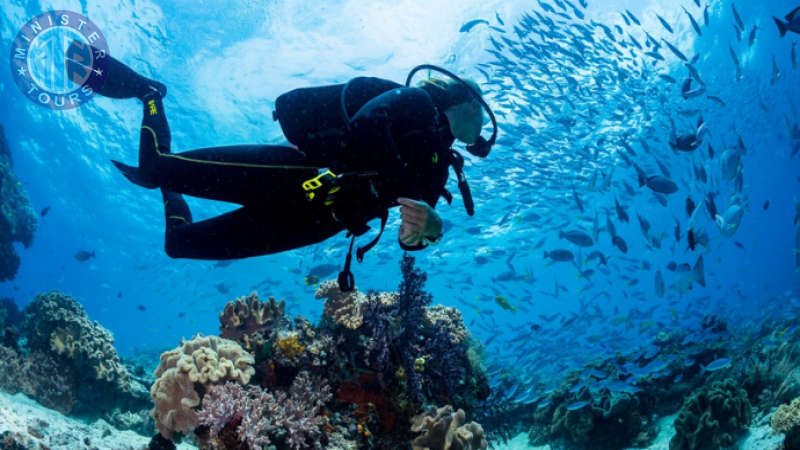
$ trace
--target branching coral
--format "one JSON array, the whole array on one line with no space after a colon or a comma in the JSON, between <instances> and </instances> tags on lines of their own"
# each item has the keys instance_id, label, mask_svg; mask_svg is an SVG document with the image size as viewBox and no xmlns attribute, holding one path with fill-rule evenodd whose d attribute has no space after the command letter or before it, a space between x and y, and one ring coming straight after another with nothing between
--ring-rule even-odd
<instances>
[{"instance_id":1,"label":"branching coral","mask_svg":"<svg viewBox=\"0 0 800 450\"><path fill-rule=\"evenodd\" d=\"M716 381L709 386L705 386L696 393L685 400L683 407L674 423L676 434L670 441L670 450L695 450L707 448L725 448L733 444L735 440L733 435L742 428L750 425L752 418L751 407L745 391L739 388L738 384L730 378L723 381Z\"/></svg>"},{"instance_id":2,"label":"branching coral","mask_svg":"<svg viewBox=\"0 0 800 450\"><path fill-rule=\"evenodd\" d=\"M223 312L219 316L221 337L234 340L239 340L254 333L267 331L282 326L285 321L285 299L278 302L272 296L265 302L260 301L256 292L254 292L248 296L238 298L234 301L227 303Z\"/></svg>"},{"instance_id":3,"label":"branching coral","mask_svg":"<svg viewBox=\"0 0 800 450\"><path fill-rule=\"evenodd\" d=\"M773 433L785 434L784 447L785 450L796 450L800 449L800 398L796 398L788 405L780 405L771 418L770 423Z\"/></svg>"},{"instance_id":4,"label":"branching coral","mask_svg":"<svg viewBox=\"0 0 800 450\"><path fill-rule=\"evenodd\" d=\"M167 438L171 438L174 431L187 433L198 424L195 408L200 404L200 398L194 383L206 384L229 380L238 381L245 386L255 372L252 366L254 359L235 341L199 334L189 341L182 341L180 348L161 354L161 363L154 373L158 379L151 389L151 393L155 406L151 414L161 434Z\"/></svg>"},{"instance_id":5,"label":"branching coral","mask_svg":"<svg viewBox=\"0 0 800 450\"><path fill-rule=\"evenodd\" d=\"M246 390L234 383L211 387L203 400L202 409L197 415L201 424L209 427L212 444L218 439L224 427L234 425L238 440L246 443L252 448L271 443L270 438L285 434L286 445L296 449L309 447L308 440L319 436L321 427L327 422L321 413L325 403L331 400L331 393L327 383L320 379L313 378L306 372L301 372L294 381L289 392L277 391L273 394L259 387L251 386Z\"/></svg>"},{"instance_id":6,"label":"branching coral","mask_svg":"<svg viewBox=\"0 0 800 450\"><path fill-rule=\"evenodd\" d=\"M451 406L447 405L437 410L430 409L421 414L414 417L411 432L424 432L421 436L414 439L412 446L413 450L485 450L488 444L483 435L483 428L475 422L465 424L465 412L460 409L454 414Z\"/></svg>"}]
</instances>

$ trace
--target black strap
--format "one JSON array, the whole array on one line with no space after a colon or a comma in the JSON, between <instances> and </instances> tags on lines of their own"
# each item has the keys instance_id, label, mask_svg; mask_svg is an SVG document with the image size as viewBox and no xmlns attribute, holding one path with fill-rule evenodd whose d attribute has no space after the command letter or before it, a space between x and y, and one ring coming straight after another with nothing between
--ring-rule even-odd
<instances>
[{"instance_id":1,"label":"black strap","mask_svg":"<svg viewBox=\"0 0 800 450\"><path fill-rule=\"evenodd\" d=\"M349 250L346 257L346 262L344 268L344 270L339 273L338 278L339 289L343 292L350 292L354 290L355 286L354 277L350 269L352 258L352 250L356 236L352 233L348 233L348 237L352 236L350 245Z\"/></svg>"},{"instance_id":2,"label":"black strap","mask_svg":"<svg viewBox=\"0 0 800 450\"><path fill-rule=\"evenodd\" d=\"M350 269L352 260L352 252L356 234L348 231L347 237L351 237L351 241L344 268L338 276L339 289L343 292L349 292L355 289L354 275ZM360 264L363 261L364 255L368 252L377 244L381 237L388 219L388 209L384 209L380 215L381 225L378 235L365 246L357 248L356 253L357 260Z\"/></svg>"},{"instance_id":3,"label":"black strap","mask_svg":"<svg viewBox=\"0 0 800 450\"><path fill-rule=\"evenodd\" d=\"M378 235L371 241L367 245L358 248L356 253L358 262L361 263L363 260L365 254L369 251L377 244L381 237L388 219L388 208L382 211L380 218L381 222L380 229Z\"/></svg>"},{"instance_id":4,"label":"black strap","mask_svg":"<svg viewBox=\"0 0 800 450\"><path fill-rule=\"evenodd\" d=\"M463 171L464 160L462 155L456 151L452 150L451 164L456 174L458 181L458 186L467 212L469 216L474 216L474 203L469 186Z\"/></svg>"}]
</instances>

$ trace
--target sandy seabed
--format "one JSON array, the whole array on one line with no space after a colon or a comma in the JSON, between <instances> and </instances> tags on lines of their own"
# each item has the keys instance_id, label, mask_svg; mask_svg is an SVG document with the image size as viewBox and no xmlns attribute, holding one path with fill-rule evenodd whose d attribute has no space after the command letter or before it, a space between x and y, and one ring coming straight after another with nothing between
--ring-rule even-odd
<instances>
[{"instance_id":1,"label":"sandy seabed","mask_svg":"<svg viewBox=\"0 0 800 450\"><path fill-rule=\"evenodd\" d=\"M782 435L772 435L772 431L769 425L769 415L759 420L754 420L753 426L747 431L742 432L737 445L738 450L777 450L784 439ZM678 414L657 419L657 426L660 432L654 442L646 449L638 450L669 450L669 441L675 434L673 423ZM550 445L540 446L532 446L528 444L527 433L521 433L505 445L495 445L496 449L501 450L553 450Z\"/></svg>"},{"instance_id":2,"label":"sandy seabed","mask_svg":"<svg viewBox=\"0 0 800 450\"><path fill-rule=\"evenodd\" d=\"M64 416L56 411L44 407L35 401L20 393L12 396L0 391L0 433L9 431L22 434L31 440L30 450L48 449L53 450L145 450L150 439L129 430L118 430L103 420L87 423L77 419ZM748 431L743 432L737 444L739 450L777 450L783 439L781 435L772 435L768 416L755 420L753 425ZM669 441L674 434L673 424L676 415L660 418L657 424L660 431L654 443L645 450L669 450ZM521 433L506 444L495 444L495 450L553 450L549 445L536 447L529 445L527 433ZM187 443L178 444L178 450L193 450L197 447ZM0 441L0 450L4 449Z\"/></svg>"},{"instance_id":3,"label":"sandy seabed","mask_svg":"<svg viewBox=\"0 0 800 450\"><path fill-rule=\"evenodd\" d=\"M87 423L77 419L65 416L58 412L44 407L35 401L20 393L12 396L0 391L0 433L8 431L21 434L30 439L29 450L92 450L145 450L150 439L129 430L121 431L102 420ZM180 444L178 450L197 450L194 445ZM0 450L5 448L0 441Z\"/></svg>"}]
</instances>

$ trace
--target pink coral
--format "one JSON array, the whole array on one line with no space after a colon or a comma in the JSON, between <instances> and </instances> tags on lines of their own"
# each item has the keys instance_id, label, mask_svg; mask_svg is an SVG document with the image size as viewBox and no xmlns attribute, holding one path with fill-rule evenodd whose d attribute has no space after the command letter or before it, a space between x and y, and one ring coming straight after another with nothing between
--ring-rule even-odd
<instances>
[{"instance_id":1,"label":"pink coral","mask_svg":"<svg viewBox=\"0 0 800 450\"><path fill-rule=\"evenodd\" d=\"M201 424L209 427L212 441L218 438L225 425L237 419L242 419L236 430L239 440L253 447L270 443L269 436L275 436L285 433L287 445L295 449L308 447L307 440L320 434L319 427L325 424L326 419L320 414L325 403L331 399L331 392L326 382L312 377L306 372L301 372L295 380L289 392L277 391L273 394L256 386L251 386L246 390L233 383L211 387L203 400L202 410L196 414Z\"/></svg>"},{"instance_id":2,"label":"pink coral","mask_svg":"<svg viewBox=\"0 0 800 450\"><path fill-rule=\"evenodd\" d=\"M237 342L212 336L207 337L199 334L189 341L182 341L180 348L161 354L161 363L154 373L157 379L151 389L151 393L155 406L151 414L160 433L167 438L171 438L174 431L186 433L199 424L195 409L200 403L200 398L194 383L200 383L205 385L227 380L239 381L243 385L247 384L255 371L252 365L255 359L243 349Z\"/></svg>"}]
</instances>

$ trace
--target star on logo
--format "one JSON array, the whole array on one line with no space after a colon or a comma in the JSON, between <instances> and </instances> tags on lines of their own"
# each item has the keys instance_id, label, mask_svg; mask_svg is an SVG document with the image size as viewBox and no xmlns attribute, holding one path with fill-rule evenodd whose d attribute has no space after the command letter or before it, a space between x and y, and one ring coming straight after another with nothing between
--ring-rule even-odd
<instances>
[{"instance_id":1,"label":"star on logo","mask_svg":"<svg viewBox=\"0 0 800 450\"><path fill-rule=\"evenodd\" d=\"M93 70L98 76L102 76L103 72L101 69L93 69Z\"/></svg>"},{"instance_id":2,"label":"star on logo","mask_svg":"<svg viewBox=\"0 0 800 450\"><path fill-rule=\"evenodd\" d=\"M18 70L19 75L24 77L26 73L26 69L24 67L20 67Z\"/></svg>"}]
</instances>

